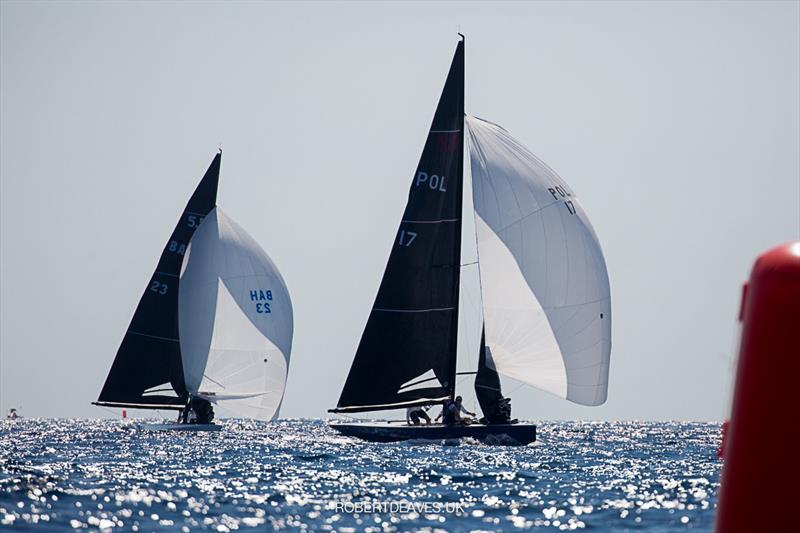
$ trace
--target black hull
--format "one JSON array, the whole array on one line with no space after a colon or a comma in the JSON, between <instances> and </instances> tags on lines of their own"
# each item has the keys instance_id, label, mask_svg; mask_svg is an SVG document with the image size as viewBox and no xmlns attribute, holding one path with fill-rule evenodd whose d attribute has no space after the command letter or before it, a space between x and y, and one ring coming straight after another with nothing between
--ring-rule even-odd
<instances>
[{"instance_id":1,"label":"black hull","mask_svg":"<svg viewBox=\"0 0 800 533\"><path fill-rule=\"evenodd\" d=\"M375 422L377 423L334 423L329 426L343 435L353 437L372 442L394 442L417 439L434 440L443 440L465 438L472 438L488 444L503 445L526 445L536 441L536 426L532 424L513 424L452 426L432 425L409 426L401 423L394 424Z\"/></svg>"}]
</instances>

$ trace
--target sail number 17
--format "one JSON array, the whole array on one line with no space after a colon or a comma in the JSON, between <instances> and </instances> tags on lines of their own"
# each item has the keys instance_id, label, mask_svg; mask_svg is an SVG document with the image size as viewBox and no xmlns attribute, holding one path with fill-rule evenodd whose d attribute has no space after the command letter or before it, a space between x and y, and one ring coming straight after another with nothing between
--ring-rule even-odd
<instances>
[{"instance_id":1,"label":"sail number 17","mask_svg":"<svg viewBox=\"0 0 800 533\"><path fill-rule=\"evenodd\" d=\"M399 235L398 246L404 247L409 247L415 239L418 233L404 230L400 230Z\"/></svg>"},{"instance_id":2,"label":"sail number 17","mask_svg":"<svg viewBox=\"0 0 800 533\"><path fill-rule=\"evenodd\" d=\"M555 185L557 186L547 188L548 192L552 195L555 200L562 200L567 209L571 215L576 215L576 210L573 201L569 198L573 195L570 192L560 185Z\"/></svg>"}]
</instances>

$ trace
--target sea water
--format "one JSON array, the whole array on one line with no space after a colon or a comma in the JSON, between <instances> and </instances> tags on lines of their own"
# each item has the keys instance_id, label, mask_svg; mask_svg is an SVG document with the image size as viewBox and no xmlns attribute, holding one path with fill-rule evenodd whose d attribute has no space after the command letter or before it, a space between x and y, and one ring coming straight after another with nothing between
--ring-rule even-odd
<instances>
[{"instance_id":1,"label":"sea water","mask_svg":"<svg viewBox=\"0 0 800 533\"><path fill-rule=\"evenodd\" d=\"M285 420L272 423L225 421L223 432L213 433L147 432L123 421L24 419L0 422L0 529L37 530L167 531L302 530L329 531L510 531L518 529L620 531L711 531L721 464L716 455L719 438L719 424L675 422L540 422L537 443L523 447L490 446L468 441L425 441L390 444L367 443L338 435L320 420Z\"/></svg>"}]
</instances>

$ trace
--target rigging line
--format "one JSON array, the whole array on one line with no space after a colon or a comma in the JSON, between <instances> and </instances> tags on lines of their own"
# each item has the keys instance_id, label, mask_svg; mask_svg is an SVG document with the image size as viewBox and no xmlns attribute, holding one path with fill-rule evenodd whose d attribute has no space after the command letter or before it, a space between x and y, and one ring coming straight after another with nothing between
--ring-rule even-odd
<instances>
[{"instance_id":1,"label":"rigging line","mask_svg":"<svg viewBox=\"0 0 800 533\"><path fill-rule=\"evenodd\" d=\"M219 380L227 380L232 377L242 373L248 373L252 371L252 368L250 366L241 368L232 370L231 372L223 376L218 376ZM237 350L238 352L243 353L253 353L249 350ZM254 366L259 366L264 363L259 362Z\"/></svg>"},{"instance_id":2,"label":"rigging line","mask_svg":"<svg viewBox=\"0 0 800 533\"><path fill-rule=\"evenodd\" d=\"M518 386L508 393L507 394L509 397L515 392L524 386L527 385L525 382L520 382Z\"/></svg>"},{"instance_id":3,"label":"rigging line","mask_svg":"<svg viewBox=\"0 0 800 533\"><path fill-rule=\"evenodd\" d=\"M478 238L478 227L477 220L478 216L474 201L475 197L474 173L472 172L471 155L469 148L477 143L472 141L473 133L470 127L468 129L469 134L467 137L467 150L465 150L467 157L470 157L470 188L472 192L471 198L472 202L472 209L474 230L476 259L475 263L478 264L478 284L479 288L478 295L478 307L480 311L482 328L485 323L485 319L483 303L484 303L482 280L480 264L480 254ZM478 157L483 157L480 152Z\"/></svg>"},{"instance_id":4,"label":"rigging line","mask_svg":"<svg viewBox=\"0 0 800 533\"><path fill-rule=\"evenodd\" d=\"M478 264L478 260L468 263L466 263L459 265L462 267L468 266L476 264Z\"/></svg>"},{"instance_id":5,"label":"rigging line","mask_svg":"<svg viewBox=\"0 0 800 533\"><path fill-rule=\"evenodd\" d=\"M215 380L209 376L207 374L203 373L203 377L206 378L224 389L226 388L223 384Z\"/></svg>"}]
</instances>

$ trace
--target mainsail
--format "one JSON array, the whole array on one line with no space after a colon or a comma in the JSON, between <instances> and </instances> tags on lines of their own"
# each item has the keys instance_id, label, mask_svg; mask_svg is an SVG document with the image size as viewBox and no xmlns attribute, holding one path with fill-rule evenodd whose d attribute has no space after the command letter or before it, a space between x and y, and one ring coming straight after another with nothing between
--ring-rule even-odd
<instances>
[{"instance_id":1,"label":"mainsail","mask_svg":"<svg viewBox=\"0 0 800 533\"><path fill-rule=\"evenodd\" d=\"M463 179L464 65L464 41L458 44L421 158L413 177L408 200L378 293L335 412L352 412L389 409L438 401L451 396L455 387Z\"/></svg>"},{"instance_id":2,"label":"mainsail","mask_svg":"<svg viewBox=\"0 0 800 533\"><path fill-rule=\"evenodd\" d=\"M186 388L192 396L205 398L240 416L269 420L277 416L283 396L292 343L293 315L289 293L281 274L263 249L238 225L217 207L206 218L191 240L181 278L179 305L180 344Z\"/></svg>"},{"instance_id":3,"label":"mainsail","mask_svg":"<svg viewBox=\"0 0 800 533\"><path fill-rule=\"evenodd\" d=\"M498 372L580 404L599 405L606 401L611 343L611 316L609 280L603 255L596 235L576 196L562 179L499 126L474 117L466 117L472 175L486 339Z\"/></svg>"},{"instance_id":4,"label":"mainsail","mask_svg":"<svg viewBox=\"0 0 800 533\"><path fill-rule=\"evenodd\" d=\"M164 249L156 269L146 287L119 348L103 388L96 404L116 407L169 408L181 409L186 402L187 397L182 370L178 331L178 301L180 274L186 249L192 236L208 214L215 207L221 158L221 154L217 154L194 193L190 199Z\"/></svg>"}]
</instances>

